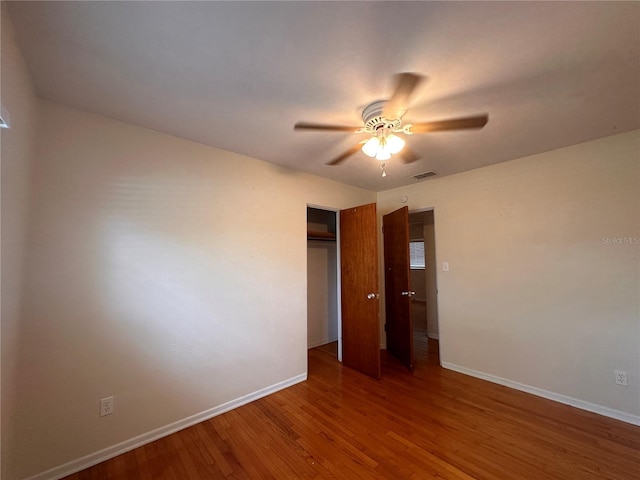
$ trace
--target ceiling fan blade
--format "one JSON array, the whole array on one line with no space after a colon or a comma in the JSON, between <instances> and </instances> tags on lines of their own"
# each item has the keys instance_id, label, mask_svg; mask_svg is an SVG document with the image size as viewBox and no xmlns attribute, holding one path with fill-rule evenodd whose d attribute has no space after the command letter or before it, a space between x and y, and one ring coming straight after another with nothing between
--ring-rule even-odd
<instances>
[{"instance_id":1,"label":"ceiling fan blade","mask_svg":"<svg viewBox=\"0 0 640 480\"><path fill-rule=\"evenodd\" d=\"M356 153L360 150L362 146L361 142L359 142L343 153L325 164L332 166L337 165L341 163L345 160L352 155Z\"/></svg>"},{"instance_id":2,"label":"ceiling fan blade","mask_svg":"<svg viewBox=\"0 0 640 480\"><path fill-rule=\"evenodd\" d=\"M437 131L457 130L466 129L478 129L484 127L488 121L488 114L482 114L482 115L446 120L413 124L410 128L411 133L423 133Z\"/></svg>"},{"instance_id":3,"label":"ceiling fan blade","mask_svg":"<svg viewBox=\"0 0 640 480\"><path fill-rule=\"evenodd\" d=\"M405 146L399 153L398 155L402 158L403 162L403 163L408 164L412 163L416 161L420 158L414 151Z\"/></svg>"},{"instance_id":4,"label":"ceiling fan blade","mask_svg":"<svg viewBox=\"0 0 640 480\"><path fill-rule=\"evenodd\" d=\"M395 89L390 99L385 106L383 116L388 119L394 119L401 118L406 111L409 98L414 90L423 79L424 77L414 73L406 72L394 75L395 83Z\"/></svg>"},{"instance_id":5,"label":"ceiling fan blade","mask_svg":"<svg viewBox=\"0 0 640 480\"><path fill-rule=\"evenodd\" d=\"M361 127L344 126L336 125L317 124L313 123L299 122L294 125L294 130L308 130L331 131L337 131L354 132L358 131Z\"/></svg>"}]
</instances>

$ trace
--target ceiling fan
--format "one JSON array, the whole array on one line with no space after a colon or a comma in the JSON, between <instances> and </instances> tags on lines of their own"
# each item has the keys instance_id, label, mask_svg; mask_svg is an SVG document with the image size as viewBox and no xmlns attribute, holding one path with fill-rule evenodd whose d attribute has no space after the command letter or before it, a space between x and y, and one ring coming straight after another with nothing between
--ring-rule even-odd
<instances>
[{"instance_id":1,"label":"ceiling fan","mask_svg":"<svg viewBox=\"0 0 640 480\"><path fill-rule=\"evenodd\" d=\"M484 127L488 121L487 114L437 121L403 124L402 119L407 110L409 97L425 77L415 73L406 72L394 75L395 85L394 92L388 101L376 101L366 106L362 111L363 126L359 127L299 122L294 125L294 130L309 130L347 132L366 134L370 137L359 142L327 163L327 165L338 165L361 149L367 155L381 161L382 177L386 176L385 163L394 154L399 154L405 163L411 163L419 159L418 155L405 146L405 140L396 134L408 135L427 132L468 129L478 129Z\"/></svg>"}]
</instances>

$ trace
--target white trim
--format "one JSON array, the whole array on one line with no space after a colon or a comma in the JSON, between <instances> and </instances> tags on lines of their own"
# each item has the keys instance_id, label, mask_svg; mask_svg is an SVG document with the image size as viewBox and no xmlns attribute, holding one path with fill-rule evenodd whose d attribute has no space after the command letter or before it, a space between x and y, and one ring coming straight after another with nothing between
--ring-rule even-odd
<instances>
[{"instance_id":1,"label":"white trim","mask_svg":"<svg viewBox=\"0 0 640 480\"><path fill-rule=\"evenodd\" d=\"M640 416L631 414L600 405L542 389L517 382L474 370L446 362L441 362L442 367L451 370L464 374L521 391L591 412L625 422L631 424L640 426Z\"/></svg>"},{"instance_id":2,"label":"white trim","mask_svg":"<svg viewBox=\"0 0 640 480\"><path fill-rule=\"evenodd\" d=\"M335 338L319 340L314 342L308 343L308 349L316 348L317 347L328 344L329 343L336 342L338 339L337 335Z\"/></svg>"},{"instance_id":3,"label":"white trim","mask_svg":"<svg viewBox=\"0 0 640 480\"><path fill-rule=\"evenodd\" d=\"M29 477L24 480L57 480L85 469L149 443L239 407L306 380L307 372L248 394L199 413L185 418L117 444Z\"/></svg>"}]
</instances>

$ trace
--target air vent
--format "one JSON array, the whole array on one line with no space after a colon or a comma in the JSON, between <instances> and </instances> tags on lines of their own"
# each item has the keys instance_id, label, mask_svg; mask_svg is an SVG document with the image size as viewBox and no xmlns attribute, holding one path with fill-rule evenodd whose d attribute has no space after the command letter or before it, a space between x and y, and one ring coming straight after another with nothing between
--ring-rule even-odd
<instances>
[{"instance_id":1,"label":"air vent","mask_svg":"<svg viewBox=\"0 0 640 480\"><path fill-rule=\"evenodd\" d=\"M426 178L431 177L436 175L436 173L432 171L428 172L426 172L418 174L413 177L414 178L417 180L420 180Z\"/></svg>"}]
</instances>

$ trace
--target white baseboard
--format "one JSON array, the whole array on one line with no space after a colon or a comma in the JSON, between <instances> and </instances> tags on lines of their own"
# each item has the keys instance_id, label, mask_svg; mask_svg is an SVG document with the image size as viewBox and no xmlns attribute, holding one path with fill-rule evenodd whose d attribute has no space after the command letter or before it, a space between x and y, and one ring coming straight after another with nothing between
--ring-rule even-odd
<instances>
[{"instance_id":1,"label":"white baseboard","mask_svg":"<svg viewBox=\"0 0 640 480\"><path fill-rule=\"evenodd\" d=\"M307 380L307 373L304 373L220 405L135 437L120 443L32 476L24 480L57 480L95 465L109 459L199 423L291 386Z\"/></svg>"},{"instance_id":2,"label":"white baseboard","mask_svg":"<svg viewBox=\"0 0 640 480\"><path fill-rule=\"evenodd\" d=\"M631 424L640 426L640 416L634 415L607 407L549 391L517 382L446 362L441 362L442 367L451 370L521 391L571 406L618 420Z\"/></svg>"},{"instance_id":3,"label":"white baseboard","mask_svg":"<svg viewBox=\"0 0 640 480\"><path fill-rule=\"evenodd\" d=\"M324 345L330 343L335 342L339 339L336 337L334 338L321 340L309 343L308 344L308 349L310 349Z\"/></svg>"}]
</instances>

